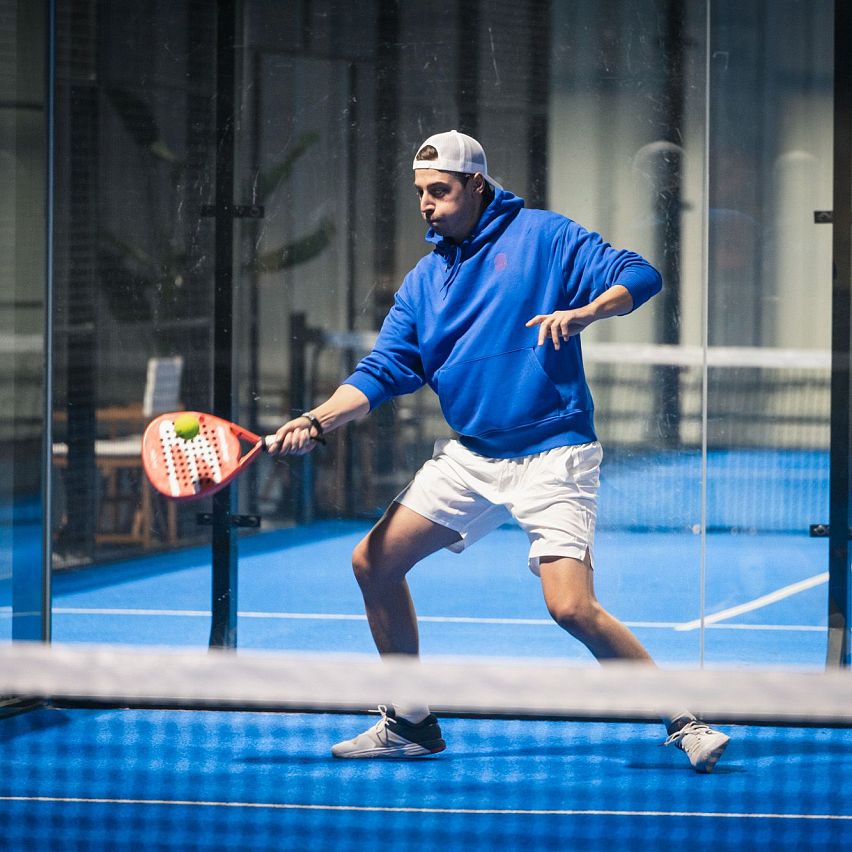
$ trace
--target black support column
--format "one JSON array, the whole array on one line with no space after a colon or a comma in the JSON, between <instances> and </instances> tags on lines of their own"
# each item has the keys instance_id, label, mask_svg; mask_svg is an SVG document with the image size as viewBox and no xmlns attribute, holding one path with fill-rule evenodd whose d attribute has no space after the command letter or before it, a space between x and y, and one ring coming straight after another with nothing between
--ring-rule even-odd
<instances>
[{"instance_id":1,"label":"black support column","mask_svg":"<svg viewBox=\"0 0 852 852\"><path fill-rule=\"evenodd\" d=\"M213 414L233 420L233 363L234 351L233 330L233 263L235 79L236 17L236 0L217 0L216 61L216 176L214 213L215 219L213 337ZM236 486L229 486L213 496L212 531L212 615L209 647L234 648L237 642L237 532L231 522L236 502Z\"/></svg>"},{"instance_id":2,"label":"black support column","mask_svg":"<svg viewBox=\"0 0 852 852\"><path fill-rule=\"evenodd\" d=\"M549 103L550 85L551 42L552 36L551 3L547 0L532 0L529 6L528 43L529 65L528 90L528 105L529 115L527 147L527 164L528 186L526 194L527 205L534 208L548 209L548 140L550 107Z\"/></svg>"},{"instance_id":3,"label":"black support column","mask_svg":"<svg viewBox=\"0 0 852 852\"><path fill-rule=\"evenodd\" d=\"M833 253L831 423L829 573L827 667L850 667L850 528L852 521L850 510L850 486L852 479L850 464L850 445L852 441L852 387L850 383L850 356L852 352L852 325L850 319L852 288L852 3L845 0L835 2Z\"/></svg>"},{"instance_id":4,"label":"black support column","mask_svg":"<svg viewBox=\"0 0 852 852\"><path fill-rule=\"evenodd\" d=\"M479 134L479 104L480 100L479 73L479 58L481 25L480 0L463 0L457 6L457 76L456 95L459 130L476 138Z\"/></svg>"},{"instance_id":5,"label":"black support column","mask_svg":"<svg viewBox=\"0 0 852 852\"><path fill-rule=\"evenodd\" d=\"M680 342L681 283L680 277L682 216L682 139L684 115L684 46L686 37L683 6L679 0L669 0L661 36L663 83L657 108L658 138L661 143L655 166L656 193L654 203L655 218L657 222L655 256L664 284L660 298L662 303L657 314L656 342L675 346ZM677 448L680 444L680 368L675 366L656 366L655 370L659 435L664 446Z\"/></svg>"}]
</instances>

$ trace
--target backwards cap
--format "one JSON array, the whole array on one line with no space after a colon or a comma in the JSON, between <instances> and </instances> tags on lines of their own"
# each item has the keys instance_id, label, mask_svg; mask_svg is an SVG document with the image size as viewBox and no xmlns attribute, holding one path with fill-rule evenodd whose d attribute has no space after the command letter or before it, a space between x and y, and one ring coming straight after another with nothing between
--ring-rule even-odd
<instances>
[{"instance_id":1,"label":"backwards cap","mask_svg":"<svg viewBox=\"0 0 852 852\"><path fill-rule=\"evenodd\" d=\"M481 173L486 181L496 189L502 189L501 185L488 175L486 155L481 145L476 139L454 130L433 135L426 139L417 150L419 151L426 146L432 146L438 153L437 159L423 160L414 159L413 169L434 169L440 171L454 172L466 174Z\"/></svg>"}]
</instances>

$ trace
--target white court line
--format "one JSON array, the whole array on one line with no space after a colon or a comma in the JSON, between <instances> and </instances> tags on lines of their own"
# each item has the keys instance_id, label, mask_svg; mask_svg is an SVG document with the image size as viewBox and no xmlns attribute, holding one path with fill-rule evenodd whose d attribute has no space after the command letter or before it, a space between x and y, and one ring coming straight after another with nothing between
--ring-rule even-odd
<instances>
[{"instance_id":1,"label":"white court line","mask_svg":"<svg viewBox=\"0 0 852 852\"><path fill-rule=\"evenodd\" d=\"M209 618L212 613L208 610L174 610L150 609L55 607L53 613L63 615L121 616L194 617ZM553 619L434 616L418 616L419 622L427 623L487 624L505 626L533 626L554 627ZM366 621L365 614L240 611L237 617L247 619L337 621ZM709 618L704 621L707 629L824 632L827 628L817 625L747 624L721 624L709 623ZM682 630L692 623L672 622L624 621L629 628ZM11 615L11 608L0 609L0 615Z\"/></svg>"},{"instance_id":2,"label":"white court line","mask_svg":"<svg viewBox=\"0 0 852 852\"><path fill-rule=\"evenodd\" d=\"M211 611L193 610L131 609L111 608L87 608L57 607L52 611L56 614L136 616L165 616L210 617ZM448 616L428 616L418 616L419 622L442 623L479 624L533 626L554 626L553 619ZM252 611L239 611L237 617L249 619L290 620L357 621L367 621L366 614L274 612ZM627 622L628 626L639 627L675 628L680 622Z\"/></svg>"},{"instance_id":3,"label":"white court line","mask_svg":"<svg viewBox=\"0 0 852 852\"><path fill-rule=\"evenodd\" d=\"M282 803L276 802L236 802L115 798L58 797L43 796L0 796L0 801L81 804L117 804L261 809L342 812L401 813L455 815L592 816L621 817L648 817L750 819L806 820L851 821L852 815L842 814L822 814L661 811L586 809L501 809L404 807L398 806L370 806Z\"/></svg>"},{"instance_id":4,"label":"white court line","mask_svg":"<svg viewBox=\"0 0 852 852\"><path fill-rule=\"evenodd\" d=\"M804 625L748 624L723 624L705 624L705 628L711 630L759 631L787 631L810 632L824 633L828 630L826 626Z\"/></svg>"},{"instance_id":5,"label":"white court line","mask_svg":"<svg viewBox=\"0 0 852 852\"><path fill-rule=\"evenodd\" d=\"M732 617L761 608L827 582L830 574L825 572L783 587L771 593L761 596L743 604L711 614L703 619L698 619L678 625L675 629L679 631L687 631L697 629L704 625L714 624Z\"/></svg>"}]
</instances>

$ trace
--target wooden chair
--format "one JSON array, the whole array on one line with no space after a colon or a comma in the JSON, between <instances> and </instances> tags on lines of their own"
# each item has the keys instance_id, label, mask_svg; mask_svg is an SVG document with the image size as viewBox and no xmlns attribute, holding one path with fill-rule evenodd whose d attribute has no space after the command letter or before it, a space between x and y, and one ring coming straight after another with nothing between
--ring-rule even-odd
<instances>
[{"instance_id":1,"label":"wooden chair","mask_svg":"<svg viewBox=\"0 0 852 852\"><path fill-rule=\"evenodd\" d=\"M158 499L145 477L141 461L141 439L145 424L157 414L181 409L180 394L183 358L176 356L165 358L151 358L148 362L145 388L141 404L109 407L97 411L98 430L106 436L95 440L95 459L99 477L100 490L95 537L97 543L137 544L148 550L152 545ZM177 513L174 503L167 503L165 511L164 523L167 543L174 544L177 540ZM54 463L61 468L67 467L67 444L58 443L53 446Z\"/></svg>"}]
</instances>

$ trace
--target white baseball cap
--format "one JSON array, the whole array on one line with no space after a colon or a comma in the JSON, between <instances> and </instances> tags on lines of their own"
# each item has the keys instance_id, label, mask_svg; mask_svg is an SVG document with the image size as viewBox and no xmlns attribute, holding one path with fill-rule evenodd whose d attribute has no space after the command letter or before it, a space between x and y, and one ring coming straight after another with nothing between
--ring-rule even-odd
<instances>
[{"instance_id":1,"label":"white baseball cap","mask_svg":"<svg viewBox=\"0 0 852 852\"><path fill-rule=\"evenodd\" d=\"M486 155L480 143L475 139L456 130L431 135L418 148L418 153L424 146L432 146L438 153L437 159L422 160L414 159L413 169L430 169L467 174L481 173L486 181L496 189L502 189L501 185L488 175Z\"/></svg>"}]
</instances>

